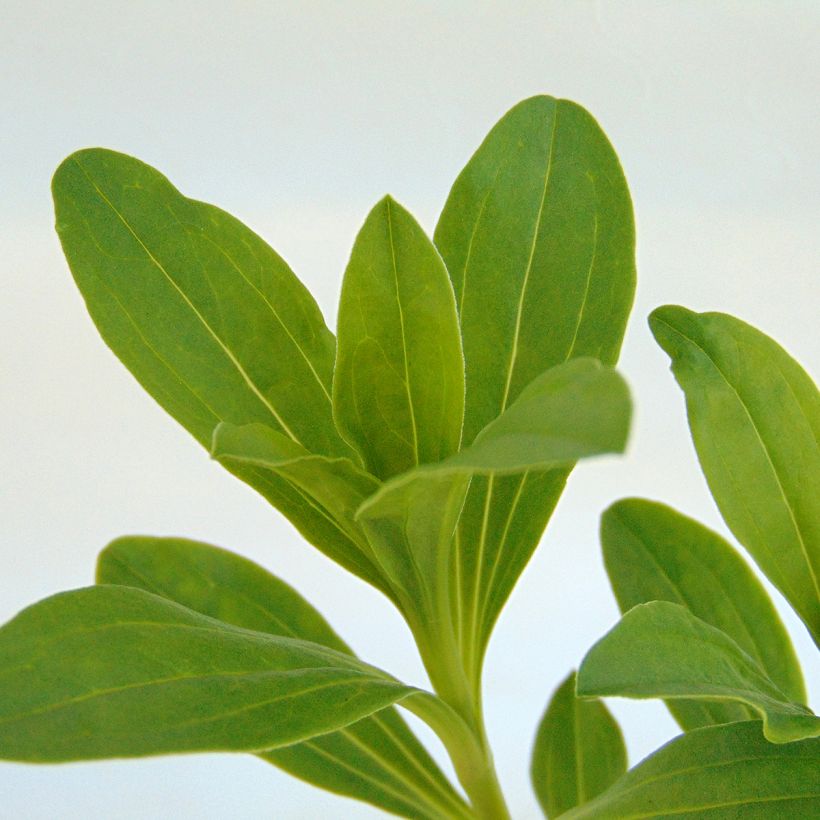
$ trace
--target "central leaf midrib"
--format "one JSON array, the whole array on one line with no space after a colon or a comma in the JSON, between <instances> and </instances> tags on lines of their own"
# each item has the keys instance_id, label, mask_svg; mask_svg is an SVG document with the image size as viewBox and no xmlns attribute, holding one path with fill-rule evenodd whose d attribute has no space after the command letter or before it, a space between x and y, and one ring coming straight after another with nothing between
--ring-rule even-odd
<instances>
[{"instance_id":1,"label":"central leaf midrib","mask_svg":"<svg viewBox=\"0 0 820 820\"><path fill-rule=\"evenodd\" d=\"M418 437L413 399L410 382L408 354L404 313L402 305L393 231L391 203L389 197L386 201L386 212L389 240L397 306L402 346L402 352L404 371L404 383L407 396L413 440L414 459L416 465L420 464Z\"/></svg>"},{"instance_id":2,"label":"central leaf midrib","mask_svg":"<svg viewBox=\"0 0 820 820\"><path fill-rule=\"evenodd\" d=\"M234 269L268 307L272 314L291 342L298 353L304 361L320 388L328 403L331 404L331 395L318 373L309 357L288 326L281 317L277 309L264 292L250 279L225 248L204 233L198 234L205 240L213 245L228 261Z\"/></svg>"},{"instance_id":3,"label":"central leaf midrib","mask_svg":"<svg viewBox=\"0 0 820 820\"><path fill-rule=\"evenodd\" d=\"M246 677L276 677L299 674L308 669L312 672L325 671L340 672L338 667L308 667L294 670L267 670L259 669L218 672L203 674L179 674L167 677L140 681L89 691L35 708L23 713L19 712L7 717L0 717L0 725L23 721L97 698L129 691L182 682L197 682ZM354 682L368 677L366 673L348 669L352 673L349 678L341 678L323 682L303 689L278 695L274 698L249 704L238 711L271 703L290 697L298 697L313 691ZM215 719L224 717L227 713L220 713ZM173 724L177 727L184 724ZM385 678L383 682L391 682Z\"/></svg>"},{"instance_id":4,"label":"central leaf midrib","mask_svg":"<svg viewBox=\"0 0 820 820\"><path fill-rule=\"evenodd\" d=\"M549 142L543 189L538 212L536 216L532 240L521 288L516 314L516 319L511 352L501 404L500 412L506 409L518 352L518 348L525 297L530 277L546 202L549 183L553 166L558 115L558 105L556 104L553 110L553 119Z\"/></svg>"}]
</instances>

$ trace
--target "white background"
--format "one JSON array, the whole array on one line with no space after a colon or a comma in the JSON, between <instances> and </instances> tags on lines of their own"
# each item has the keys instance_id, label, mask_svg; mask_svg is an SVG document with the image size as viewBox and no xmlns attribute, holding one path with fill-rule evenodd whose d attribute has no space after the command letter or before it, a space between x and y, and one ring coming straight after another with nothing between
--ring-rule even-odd
<instances>
[{"instance_id":1,"label":"white background","mask_svg":"<svg viewBox=\"0 0 820 820\"><path fill-rule=\"evenodd\" d=\"M620 154L637 212L639 287L621 363L638 408L628 456L578 468L539 551L525 573L496 631L488 658L486 700L500 774L516 818L538 817L527 779L529 748L536 720L553 688L617 616L600 561L597 517L610 502L629 493L661 499L725 532L696 463L685 422L682 397L646 327L647 312L665 301L731 312L771 333L813 373L820 372L818 339L820 6L815 2L393 2L0 2L0 322L2 502L0 512L0 620L53 591L89 584L97 551L119 533L177 534L208 540L254 558L302 590L364 657L415 683L425 680L402 622L382 598L301 542L285 521L214 463L141 389L98 338L61 256L52 228L49 177L66 153L97 144L132 153L163 170L187 194L219 204L247 222L280 251L315 294L332 327L341 277L356 230L374 201L390 191L431 229L454 177L496 119L521 98L543 92L575 99L594 112ZM376 817L379 812L311 788L250 757L222 755L43 767L0 764L0 818L11 820ZM633 763L676 732L659 704L618 701L611 705L622 722ZM804 628L775 594L802 657L815 709L820 707L820 663Z\"/></svg>"}]
</instances>

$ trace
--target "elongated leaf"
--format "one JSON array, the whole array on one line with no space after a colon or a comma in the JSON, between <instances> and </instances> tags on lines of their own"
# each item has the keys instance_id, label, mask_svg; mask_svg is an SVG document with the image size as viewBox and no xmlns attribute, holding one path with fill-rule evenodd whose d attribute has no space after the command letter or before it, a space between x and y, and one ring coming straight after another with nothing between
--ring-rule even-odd
<instances>
[{"instance_id":1,"label":"elongated leaf","mask_svg":"<svg viewBox=\"0 0 820 820\"><path fill-rule=\"evenodd\" d=\"M52 181L57 229L69 265L91 315L104 340L148 392L203 445L210 446L212 430L221 420L236 424L265 423L311 451L328 456L356 456L337 433L332 417L331 386L335 345L316 304L283 260L253 232L220 209L182 196L161 173L131 157L99 148L74 153L61 164ZM361 559L359 549L322 509L290 482L269 472L246 468L234 470L292 521L306 539L367 581L378 585L379 573Z\"/></svg>"},{"instance_id":2,"label":"elongated leaf","mask_svg":"<svg viewBox=\"0 0 820 820\"><path fill-rule=\"evenodd\" d=\"M589 650L579 668L577 690L580 696L620 696L638 698L695 698L736 701L750 706L762 716L765 735L770 741L780 743L820 735L820 719L804 706L791 702L754 660L741 649L729 636L698 618L683 606L663 601L637 605L627 613L615 627Z\"/></svg>"},{"instance_id":3,"label":"elongated leaf","mask_svg":"<svg viewBox=\"0 0 820 820\"><path fill-rule=\"evenodd\" d=\"M97 574L98 582L138 587L235 626L311 641L351 655L351 650L306 600L288 585L247 559L216 547L183 539L129 536L115 540L100 555ZM462 802L395 709L387 708L337 731L279 749L261 753L261 757L303 779L334 792L363 800L395 813L410 817L431 817L450 812L459 817L465 809Z\"/></svg>"},{"instance_id":4,"label":"elongated leaf","mask_svg":"<svg viewBox=\"0 0 820 820\"><path fill-rule=\"evenodd\" d=\"M453 283L459 313L466 370L466 391L463 442L469 445L481 429L498 416L534 378L547 369L575 356L591 356L611 365L616 361L635 289L634 228L630 198L617 157L599 126L587 112L571 102L540 96L521 102L499 121L457 178L435 230L435 241L445 261ZM454 552L455 605L465 666L476 678L492 626L539 540L566 481L567 469L549 472L537 471L510 478L491 477L474 480L467 496Z\"/></svg>"},{"instance_id":5,"label":"elongated leaf","mask_svg":"<svg viewBox=\"0 0 820 820\"><path fill-rule=\"evenodd\" d=\"M346 726L416 691L349 655L312 643L231 626L139 589L120 586L98 586L56 595L28 608L0 629L0 759L46 762L200 751L259 751L296 742Z\"/></svg>"},{"instance_id":6,"label":"elongated leaf","mask_svg":"<svg viewBox=\"0 0 820 820\"><path fill-rule=\"evenodd\" d=\"M538 377L502 415L481 431L471 446L436 464L423 465L391 479L363 503L357 514L365 528L382 567L400 591L404 609L424 657L430 642L437 645L433 655L446 655L439 642L451 639L447 633L451 603L449 571L451 545L469 481L477 474L506 473L570 465L580 458L624 450L631 409L627 385L615 371L589 359L580 359L557 366ZM463 675L464 670L449 669L448 676ZM438 671L427 664L432 677Z\"/></svg>"},{"instance_id":7,"label":"elongated leaf","mask_svg":"<svg viewBox=\"0 0 820 820\"><path fill-rule=\"evenodd\" d=\"M379 481L344 457L332 458L313 454L275 430L259 423L240 426L220 423L214 431L211 454L214 458L230 469L253 469L285 480L298 489L323 513L346 538L349 545L355 545L356 555L349 549L342 555L336 554L334 542L325 551L339 562L351 564L394 601L395 597L389 583L374 557L372 549L360 524L355 521L355 513L364 500L381 487Z\"/></svg>"},{"instance_id":8,"label":"elongated leaf","mask_svg":"<svg viewBox=\"0 0 820 820\"><path fill-rule=\"evenodd\" d=\"M700 463L722 515L735 535L793 606L820 645L820 418L820 394L808 374L772 339L734 317L718 313L698 314L681 307L668 306L654 310L649 323L658 342L671 357L673 374L685 392L689 422Z\"/></svg>"},{"instance_id":9,"label":"elongated leaf","mask_svg":"<svg viewBox=\"0 0 820 820\"><path fill-rule=\"evenodd\" d=\"M357 517L362 523L381 564L402 595L403 609L406 613L416 612L436 621L444 615L436 603L440 601L437 591L448 577L449 548L470 478L470 472L419 468L389 482L361 506Z\"/></svg>"},{"instance_id":10,"label":"elongated leaf","mask_svg":"<svg viewBox=\"0 0 820 820\"><path fill-rule=\"evenodd\" d=\"M630 820L684 816L693 820L769 820L773 818L807 818L816 816L820 808L820 739L810 739L787 744L770 744L763 737L758 720L698 729L675 738L632 769L595 800L564 815L565 820Z\"/></svg>"},{"instance_id":11,"label":"elongated leaf","mask_svg":"<svg viewBox=\"0 0 820 820\"><path fill-rule=\"evenodd\" d=\"M597 796L623 775L627 767L627 755L621 730L605 705L601 701L579 699L575 693L576 676L574 672L568 676L554 693L537 729L530 770L533 787L546 817L554 818L576 806L582 805Z\"/></svg>"},{"instance_id":12,"label":"elongated leaf","mask_svg":"<svg viewBox=\"0 0 820 820\"><path fill-rule=\"evenodd\" d=\"M455 452L460 442L464 402L464 365L452 287L440 255L411 215L388 196L373 208L357 238L343 281L337 329L339 339L333 387L334 414L340 429L357 448L370 472L385 479L421 463L435 462Z\"/></svg>"},{"instance_id":13,"label":"elongated leaf","mask_svg":"<svg viewBox=\"0 0 820 820\"><path fill-rule=\"evenodd\" d=\"M766 591L746 563L726 541L708 528L662 504L640 499L625 499L611 506L601 517L601 539L607 571L622 614L641 603L662 600L683 605L694 615L725 633L758 664L791 701L804 704L806 697L801 671L789 637ZM714 723L725 723L757 717L741 703L720 703L674 700L666 703L681 727L687 730Z\"/></svg>"}]
</instances>

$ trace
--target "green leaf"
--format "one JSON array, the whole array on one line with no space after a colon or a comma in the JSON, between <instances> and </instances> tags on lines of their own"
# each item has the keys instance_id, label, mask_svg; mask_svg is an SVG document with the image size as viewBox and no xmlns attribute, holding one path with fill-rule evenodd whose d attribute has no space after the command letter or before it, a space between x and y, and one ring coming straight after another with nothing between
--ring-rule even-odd
<instances>
[{"instance_id":1,"label":"green leaf","mask_svg":"<svg viewBox=\"0 0 820 820\"><path fill-rule=\"evenodd\" d=\"M507 408L503 413L479 432L470 446L431 469L442 470L465 466L476 473L501 474L570 465L584 457L623 451L628 436L631 411L631 402L627 385L616 371L591 358L578 358L551 368L534 379Z\"/></svg>"},{"instance_id":2,"label":"green leaf","mask_svg":"<svg viewBox=\"0 0 820 820\"><path fill-rule=\"evenodd\" d=\"M422 623L429 618L437 621L443 614L438 595L442 590L448 576L449 548L471 475L465 470L436 469L437 465L430 468L418 468L393 479L362 504L357 515L365 530L380 563L399 591L403 611L412 618L414 614L420 615Z\"/></svg>"},{"instance_id":3,"label":"green leaf","mask_svg":"<svg viewBox=\"0 0 820 820\"><path fill-rule=\"evenodd\" d=\"M375 205L358 235L344 276L337 327L339 339L333 386L333 412L339 428L361 454L370 472L385 479L419 464L438 461L456 451L460 441L464 402L464 365L452 287L440 255L412 216L389 196Z\"/></svg>"},{"instance_id":4,"label":"green leaf","mask_svg":"<svg viewBox=\"0 0 820 820\"><path fill-rule=\"evenodd\" d=\"M466 371L464 443L470 445L480 430L498 416L534 378L549 368L577 356L590 356L612 365L617 358L635 288L634 227L630 197L618 159L600 127L585 110L571 102L540 95L517 105L498 122L457 178L435 230L435 240L452 278L460 320ZM474 480L467 497L454 552L455 605L464 664L473 678L477 678L492 626L535 548L565 484L568 469L537 471L510 478L489 477Z\"/></svg>"},{"instance_id":5,"label":"green leaf","mask_svg":"<svg viewBox=\"0 0 820 820\"><path fill-rule=\"evenodd\" d=\"M346 538L346 549L339 553L336 542L329 543L324 550L331 558L352 569L395 601L395 595L373 552L361 525L354 518L363 501L379 489L382 483L344 457L331 458L313 454L275 430L259 423L240 426L221 423L214 430L211 455L229 469L249 468L286 480L304 494ZM355 554L349 546L355 546Z\"/></svg>"},{"instance_id":6,"label":"green leaf","mask_svg":"<svg viewBox=\"0 0 820 820\"><path fill-rule=\"evenodd\" d=\"M91 315L104 340L148 392L202 444L209 448L213 429L221 420L236 424L263 423L314 453L335 457L356 455L337 433L332 416L331 389L335 344L314 301L283 260L253 232L219 208L184 197L156 170L131 157L101 149L90 149L73 154L59 166L52 183L58 232L69 265ZM271 472L247 468L234 470L292 521L306 539L370 583L378 582L378 570L361 561L357 545L299 488Z\"/></svg>"},{"instance_id":7,"label":"green leaf","mask_svg":"<svg viewBox=\"0 0 820 820\"><path fill-rule=\"evenodd\" d=\"M26 609L0 629L0 759L45 762L139 756L198 751L262 751L340 729L417 691L347 654L309 642L238 628L205 616L140 589L121 586L98 586L55 595Z\"/></svg>"},{"instance_id":8,"label":"green leaf","mask_svg":"<svg viewBox=\"0 0 820 820\"><path fill-rule=\"evenodd\" d=\"M579 669L577 691L582 696L619 696L637 698L693 698L736 701L748 705L762 716L765 736L773 742L781 743L820 735L820 719L804 706L794 703L774 684L761 667L726 634L698 618L683 606L663 601L638 605L625 614L618 624L589 650Z\"/></svg>"},{"instance_id":9,"label":"green leaf","mask_svg":"<svg viewBox=\"0 0 820 820\"><path fill-rule=\"evenodd\" d=\"M416 638L436 687L447 687L452 678L465 676L451 645L446 652L440 644L450 641L451 581L449 574L451 546L469 481L477 474L522 472L526 470L570 465L580 458L624 450L631 410L628 388L619 374L592 359L579 359L554 367L533 381L499 418L490 423L475 439L473 445L436 464L423 465L391 479L363 503L357 514L365 528L378 560L400 593L403 609ZM445 671L439 668L442 656L449 665Z\"/></svg>"},{"instance_id":10,"label":"green leaf","mask_svg":"<svg viewBox=\"0 0 820 820\"><path fill-rule=\"evenodd\" d=\"M699 820L769 820L775 818L814 818L820 809L820 775L817 763L820 758L820 740L812 739L777 745L769 743L762 737L759 720L698 729L675 738L632 769L595 800L564 815L562 820L633 820L679 816Z\"/></svg>"},{"instance_id":11,"label":"green leaf","mask_svg":"<svg viewBox=\"0 0 820 820\"><path fill-rule=\"evenodd\" d=\"M605 705L601 701L579 699L575 694L576 676L573 671L562 683L554 693L537 729L530 770L532 783L542 809L548 818L554 818L576 806L582 805L597 796L623 775L627 767L627 755L621 730Z\"/></svg>"},{"instance_id":12,"label":"green leaf","mask_svg":"<svg viewBox=\"0 0 820 820\"><path fill-rule=\"evenodd\" d=\"M741 556L720 536L697 522L662 504L640 499L626 499L613 504L603 515L601 521L601 539L606 568L622 614L641 603L660 600L684 605L695 616L725 633L758 664L791 701L805 703L806 695L800 667L789 637L766 591ZM740 703L720 703L674 700L666 704L684 730L715 723L724 723L753 718L756 714Z\"/></svg>"},{"instance_id":13,"label":"green leaf","mask_svg":"<svg viewBox=\"0 0 820 820\"><path fill-rule=\"evenodd\" d=\"M820 394L808 374L772 339L734 317L718 313L698 314L681 307L667 306L654 310L649 322L656 339L672 359L672 371L685 393L690 427L700 462L712 493L728 526L799 614L820 646L820 431Z\"/></svg>"},{"instance_id":14,"label":"green leaf","mask_svg":"<svg viewBox=\"0 0 820 820\"><path fill-rule=\"evenodd\" d=\"M134 586L176 602L201 613L239 627L311 641L348 654L353 653L314 608L292 588L256 564L237 555L209 545L184 539L129 536L114 540L99 556L97 576L100 583ZM465 810L461 800L395 709L386 708L333 733L322 735L287 747L261 753L261 757L300 778L331 791L369 802L386 810L409 817L436 816L448 811L458 816Z\"/></svg>"}]
</instances>

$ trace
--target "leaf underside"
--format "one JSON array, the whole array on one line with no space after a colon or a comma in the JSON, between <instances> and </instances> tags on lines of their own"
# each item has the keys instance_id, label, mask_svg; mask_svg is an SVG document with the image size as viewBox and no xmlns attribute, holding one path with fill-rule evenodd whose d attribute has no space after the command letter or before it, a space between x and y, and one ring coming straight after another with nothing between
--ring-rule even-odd
<instances>
[{"instance_id":1,"label":"leaf underside","mask_svg":"<svg viewBox=\"0 0 820 820\"><path fill-rule=\"evenodd\" d=\"M769 820L773 818L814 818L820 811L820 740L811 739L785 744L771 744L764 739L758 720L697 729L674 739L632 769L596 799L562 816L568 820L632 820L656 818L685 817L694 820Z\"/></svg>"},{"instance_id":2,"label":"leaf underside","mask_svg":"<svg viewBox=\"0 0 820 820\"><path fill-rule=\"evenodd\" d=\"M310 642L238 628L205 616L138 588L104 585L59 594L27 608L0 629L0 755L2 759L33 762L53 762L205 751L262 751L333 731L378 711L416 691L346 654Z\"/></svg>"}]
</instances>

